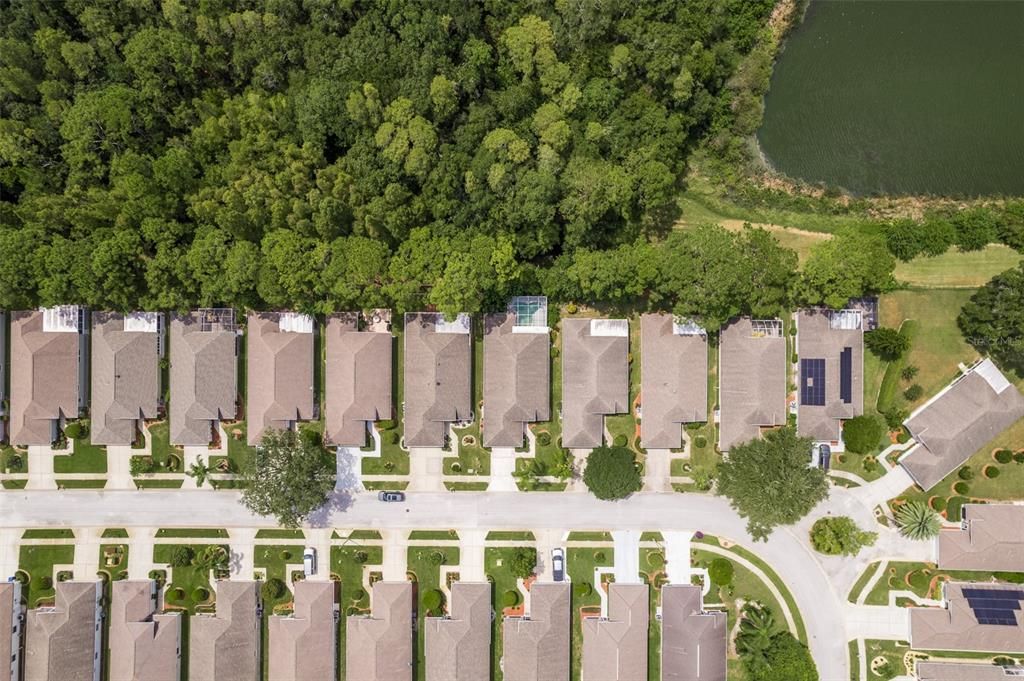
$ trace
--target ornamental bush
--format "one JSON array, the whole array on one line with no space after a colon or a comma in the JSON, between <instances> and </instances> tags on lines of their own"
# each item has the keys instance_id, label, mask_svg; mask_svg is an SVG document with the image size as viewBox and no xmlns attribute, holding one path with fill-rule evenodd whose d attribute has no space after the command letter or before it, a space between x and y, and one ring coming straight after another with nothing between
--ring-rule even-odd
<instances>
[{"instance_id":1,"label":"ornamental bush","mask_svg":"<svg viewBox=\"0 0 1024 681\"><path fill-rule=\"evenodd\" d=\"M812 527L810 534L813 546L818 552L828 555L856 555L862 547L873 545L877 538L877 533L861 530L850 517L841 516L839 517L823 517L816 521Z\"/></svg>"},{"instance_id":2,"label":"ornamental bush","mask_svg":"<svg viewBox=\"0 0 1024 681\"><path fill-rule=\"evenodd\" d=\"M866 454L876 449L883 434L883 428L881 422L876 417L864 414L844 422L842 434L847 449L855 453Z\"/></svg>"},{"instance_id":3,"label":"ornamental bush","mask_svg":"<svg viewBox=\"0 0 1024 681\"><path fill-rule=\"evenodd\" d=\"M546 446L550 445L551 441L551 436L549 432L543 431L536 436L536 441L539 446Z\"/></svg>"},{"instance_id":4,"label":"ornamental bush","mask_svg":"<svg viewBox=\"0 0 1024 681\"><path fill-rule=\"evenodd\" d=\"M261 587L261 595L265 601L273 601L283 596L286 588L282 580L276 577L266 580Z\"/></svg>"},{"instance_id":5,"label":"ornamental bush","mask_svg":"<svg viewBox=\"0 0 1024 681\"><path fill-rule=\"evenodd\" d=\"M966 495L969 491L969 486L967 482L963 481L959 481L954 484L953 488L955 492L959 495Z\"/></svg>"},{"instance_id":6,"label":"ornamental bush","mask_svg":"<svg viewBox=\"0 0 1024 681\"><path fill-rule=\"evenodd\" d=\"M170 559L170 565L173 567L185 567L191 565L194 559L194 552L189 546L175 546L172 551Z\"/></svg>"},{"instance_id":7,"label":"ornamental bush","mask_svg":"<svg viewBox=\"0 0 1024 681\"><path fill-rule=\"evenodd\" d=\"M938 496L931 499L930 504L935 511L940 513L946 509L947 505L947 498L940 496Z\"/></svg>"},{"instance_id":8,"label":"ornamental bush","mask_svg":"<svg viewBox=\"0 0 1024 681\"><path fill-rule=\"evenodd\" d=\"M578 597L586 597L590 595L593 591L593 586L588 582L580 582L575 585L575 590Z\"/></svg>"},{"instance_id":9,"label":"ornamental bush","mask_svg":"<svg viewBox=\"0 0 1024 681\"><path fill-rule=\"evenodd\" d=\"M906 389L903 394L905 398L908 402L913 402L919 399L923 394L923 389L920 385L915 383Z\"/></svg>"},{"instance_id":10,"label":"ornamental bush","mask_svg":"<svg viewBox=\"0 0 1024 681\"><path fill-rule=\"evenodd\" d=\"M885 327L881 327L864 333L864 340L866 348L880 358L886 361L892 361L898 359L909 349L910 343L909 338L898 330Z\"/></svg>"},{"instance_id":11,"label":"ornamental bush","mask_svg":"<svg viewBox=\"0 0 1024 681\"><path fill-rule=\"evenodd\" d=\"M993 479L999 476L1000 470L998 466L994 465L988 465L982 470L986 478Z\"/></svg>"},{"instance_id":12,"label":"ornamental bush","mask_svg":"<svg viewBox=\"0 0 1024 681\"><path fill-rule=\"evenodd\" d=\"M636 467L633 453L624 447L616 446L612 447L597 447L588 456L583 478L587 487L597 498L605 500L615 500L624 498L641 489L642 483L640 474Z\"/></svg>"},{"instance_id":13,"label":"ornamental bush","mask_svg":"<svg viewBox=\"0 0 1024 681\"><path fill-rule=\"evenodd\" d=\"M966 496L956 496L950 498L947 503L946 514L947 519L956 522L962 519L962 506L970 501Z\"/></svg>"},{"instance_id":14,"label":"ornamental bush","mask_svg":"<svg viewBox=\"0 0 1024 681\"><path fill-rule=\"evenodd\" d=\"M626 435L622 434L619 434L614 437L613 442L613 447L626 447L628 443L628 439Z\"/></svg>"},{"instance_id":15,"label":"ornamental bush","mask_svg":"<svg viewBox=\"0 0 1024 681\"><path fill-rule=\"evenodd\" d=\"M510 590L503 592L502 602L505 607L513 607L519 604L520 598L518 590Z\"/></svg>"},{"instance_id":16,"label":"ornamental bush","mask_svg":"<svg viewBox=\"0 0 1024 681\"><path fill-rule=\"evenodd\" d=\"M65 426L64 431L65 436L69 439L75 439L82 436L82 426L77 422L71 422Z\"/></svg>"},{"instance_id":17,"label":"ornamental bush","mask_svg":"<svg viewBox=\"0 0 1024 681\"><path fill-rule=\"evenodd\" d=\"M693 443L695 448L703 448L707 446L707 441L706 437L702 435L697 435L694 439Z\"/></svg>"},{"instance_id":18,"label":"ornamental bush","mask_svg":"<svg viewBox=\"0 0 1024 681\"><path fill-rule=\"evenodd\" d=\"M1013 451L1002 449L995 452L994 457L997 462L1001 464L1006 464L1011 462L1013 458Z\"/></svg>"},{"instance_id":19,"label":"ornamental bush","mask_svg":"<svg viewBox=\"0 0 1024 681\"><path fill-rule=\"evenodd\" d=\"M435 611L439 609L443 602L443 595L439 590L433 589L423 594L422 601L424 608L429 611Z\"/></svg>"},{"instance_id":20,"label":"ornamental bush","mask_svg":"<svg viewBox=\"0 0 1024 681\"><path fill-rule=\"evenodd\" d=\"M962 466L958 472L958 477L962 480L970 480L974 477L974 473L973 469L969 466Z\"/></svg>"},{"instance_id":21,"label":"ornamental bush","mask_svg":"<svg viewBox=\"0 0 1024 681\"><path fill-rule=\"evenodd\" d=\"M732 562L723 558L714 558L708 569L709 576L713 583L721 587L731 585L734 574L734 566Z\"/></svg>"},{"instance_id":22,"label":"ornamental bush","mask_svg":"<svg viewBox=\"0 0 1024 681\"><path fill-rule=\"evenodd\" d=\"M198 587L192 591L192 600L197 603L204 602L209 598L209 592L206 588L202 587Z\"/></svg>"},{"instance_id":23,"label":"ornamental bush","mask_svg":"<svg viewBox=\"0 0 1024 681\"><path fill-rule=\"evenodd\" d=\"M1024 451L1019 451L1014 453L1012 457L1015 463L1020 464L1024 464Z\"/></svg>"}]
</instances>

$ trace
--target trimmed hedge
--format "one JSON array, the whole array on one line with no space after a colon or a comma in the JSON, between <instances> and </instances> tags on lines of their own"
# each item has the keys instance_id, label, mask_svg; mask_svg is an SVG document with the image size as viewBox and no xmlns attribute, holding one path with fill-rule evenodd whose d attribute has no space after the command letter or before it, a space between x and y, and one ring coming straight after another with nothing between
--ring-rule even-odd
<instances>
[{"instance_id":1,"label":"trimmed hedge","mask_svg":"<svg viewBox=\"0 0 1024 681\"><path fill-rule=\"evenodd\" d=\"M723 558L716 558L712 560L707 572L713 583L719 586L728 586L732 581L734 573L734 567L731 561Z\"/></svg>"},{"instance_id":2,"label":"trimmed hedge","mask_svg":"<svg viewBox=\"0 0 1024 681\"><path fill-rule=\"evenodd\" d=\"M1001 464L1006 464L1010 463L1013 459L1013 452L1005 449L1001 449L996 451L994 455L994 459Z\"/></svg>"},{"instance_id":3,"label":"trimmed hedge","mask_svg":"<svg viewBox=\"0 0 1024 681\"><path fill-rule=\"evenodd\" d=\"M993 479L999 476L1000 470L998 466L994 465L988 465L983 469L983 473L986 478Z\"/></svg>"},{"instance_id":4,"label":"trimmed hedge","mask_svg":"<svg viewBox=\"0 0 1024 681\"><path fill-rule=\"evenodd\" d=\"M508 590L503 593L502 602L505 607L513 607L519 604L520 600L519 592L516 590Z\"/></svg>"},{"instance_id":5,"label":"trimmed hedge","mask_svg":"<svg viewBox=\"0 0 1024 681\"><path fill-rule=\"evenodd\" d=\"M954 483L953 490L959 495L966 495L969 491L970 488L967 482L962 480Z\"/></svg>"},{"instance_id":6,"label":"trimmed hedge","mask_svg":"<svg viewBox=\"0 0 1024 681\"><path fill-rule=\"evenodd\" d=\"M551 436L549 432L543 431L536 436L536 441L538 446L546 446L550 445L551 441Z\"/></svg>"},{"instance_id":7,"label":"trimmed hedge","mask_svg":"<svg viewBox=\"0 0 1024 681\"><path fill-rule=\"evenodd\" d=\"M433 589L423 594L422 603L424 608L429 611L435 611L441 607L443 600L443 595L439 590Z\"/></svg>"},{"instance_id":8,"label":"trimmed hedge","mask_svg":"<svg viewBox=\"0 0 1024 681\"><path fill-rule=\"evenodd\" d=\"M707 439L703 435L699 435L693 440L694 447L699 448L703 448L707 446Z\"/></svg>"},{"instance_id":9,"label":"trimmed hedge","mask_svg":"<svg viewBox=\"0 0 1024 681\"><path fill-rule=\"evenodd\" d=\"M947 505L947 501L945 497L938 496L931 499L930 504L933 509L937 512L941 512L945 510Z\"/></svg>"},{"instance_id":10,"label":"trimmed hedge","mask_svg":"<svg viewBox=\"0 0 1024 681\"><path fill-rule=\"evenodd\" d=\"M955 522L960 520L962 516L962 506L967 503L969 503L969 499L963 496L955 496L948 500L946 511L947 519Z\"/></svg>"},{"instance_id":11,"label":"trimmed hedge","mask_svg":"<svg viewBox=\"0 0 1024 681\"><path fill-rule=\"evenodd\" d=\"M958 472L958 477L962 480L971 480L975 474L973 469L969 466L963 466Z\"/></svg>"}]
</instances>

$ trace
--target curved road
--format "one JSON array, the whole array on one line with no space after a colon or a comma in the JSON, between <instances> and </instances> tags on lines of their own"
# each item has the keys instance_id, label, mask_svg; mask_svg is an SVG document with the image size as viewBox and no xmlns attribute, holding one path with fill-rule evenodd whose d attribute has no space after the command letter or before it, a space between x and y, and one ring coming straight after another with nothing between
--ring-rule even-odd
<instances>
[{"instance_id":1,"label":"curved road","mask_svg":"<svg viewBox=\"0 0 1024 681\"><path fill-rule=\"evenodd\" d=\"M323 527L376 527L420 529L462 529L697 530L733 540L755 551L779 574L793 595L806 624L811 649L823 681L849 680L847 643L842 602L814 554L800 538L801 530L777 529L768 541L758 544L747 534L744 521L731 509L725 499L712 496L654 492L638 493L623 502L603 502L588 494L532 494L517 492L412 493L406 503L380 503L374 494L338 495L308 524ZM0 495L0 528L50 527L106 527L215 526L229 528L276 527L275 519L254 515L239 504L237 492L204 490L130 491L67 490L18 492L11 490Z\"/></svg>"}]
</instances>

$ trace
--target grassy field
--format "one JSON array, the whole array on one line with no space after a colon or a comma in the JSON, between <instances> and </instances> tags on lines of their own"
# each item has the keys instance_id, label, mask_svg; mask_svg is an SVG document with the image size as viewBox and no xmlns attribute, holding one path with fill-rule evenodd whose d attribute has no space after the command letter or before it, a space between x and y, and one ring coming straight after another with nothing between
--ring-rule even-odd
<instances>
[{"instance_id":1,"label":"grassy field","mask_svg":"<svg viewBox=\"0 0 1024 681\"><path fill-rule=\"evenodd\" d=\"M407 558L408 571L415 577L417 600L416 604L417 616L417 648L416 678L420 681L425 680L424 635L424 620L428 612L423 604L423 598L426 593L438 589L440 585L440 565L454 565L459 563L460 555L458 547L409 547Z\"/></svg>"},{"instance_id":2,"label":"grassy field","mask_svg":"<svg viewBox=\"0 0 1024 681\"><path fill-rule=\"evenodd\" d=\"M33 529L25 530L22 535L22 539L74 539L74 534L71 529L55 528L47 529Z\"/></svg>"},{"instance_id":3,"label":"grassy field","mask_svg":"<svg viewBox=\"0 0 1024 681\"><path fill-rule=\"evenodd\" d=\"M227 529L203 528L162 528L157 530L155 537L160 538L228 538L229 535Z\"/></svg>"},{"instance_id":4,"label":"grassy field","mask_svg":"<svg viewBox=\"0 0 1024 681\"><path fill-rule=\"evenodd\" d=\"M165 597L166 608L181 610L193 615L198 607L207 608L213 604L214 597L210 582L210 570L196 564L198 557L214 545L202 544L195 545L181 544L156 544L154 548L153 558L154 563L167 565L170 573L170 578ZM170 567L171 556L177 546L186 546L191 549L196 559L193 564L179 567ZM228 545L219 545L226 555L229 551ZM206 598L201 598L205 592Z\"/></svg>"},{"instance_id":5,"label":"grassy field","mask_svg":"<svg viewBox=\"0 0 1024 681\"><path fill-rule=\"evenodd\" d=\"M74 439L73 451L71 455L54 456L54 473L59 474L67 474L88 473L101 474L107 472L106 448L102 446L92 445L86 437Z\"/></svg>"},{"instance_id":6,"label":"grassy field","mask_svg":"<svg viewBox=\"0 0 1024 681\"><path fill-rule=\"evenodd\" d=\"M74 545L29 545L20 547L19 556L19 570L28 574L29 578L28 586L24 587L24 597L30 608L36 607L39 602L52 600L54 593L53 583L57 582L54 566L74 563Z\"/></svg>"},{"instance_id":7,"label":"grassy field","mask_svg":"<svg viewBox=\"0 0 1024 681\"><path fill-rule=\"evenodd\" d=\"M1022 254L1003 244L991 244L978 251L961 252L953 248L943 255L931 257L919 257L909 262L896 264L895 277L900 281L916 287L949 288L976 288L985 284L995 275L1014 267L1024 258Z\"/></svg>"}]
</instances>

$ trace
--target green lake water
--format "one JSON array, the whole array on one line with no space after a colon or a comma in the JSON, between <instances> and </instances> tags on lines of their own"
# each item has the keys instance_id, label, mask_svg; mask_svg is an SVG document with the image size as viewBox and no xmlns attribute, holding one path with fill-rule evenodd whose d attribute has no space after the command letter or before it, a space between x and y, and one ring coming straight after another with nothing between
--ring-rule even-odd
<instances>
[{"instance_id":1,"label":"green lake water","mask_svg":"<svg viewBox=\"0 0 1024 681\"><path fill-rule=\"evenodd\" d=\"M790 34L778 59L766 99L764 121L758 137L763 152L773 167L794 178L840 187L856 194L923 194L957 196L1024 195L1024 1L948 0L812 0L803 23Z\"/></svg>"}]
</instances>

